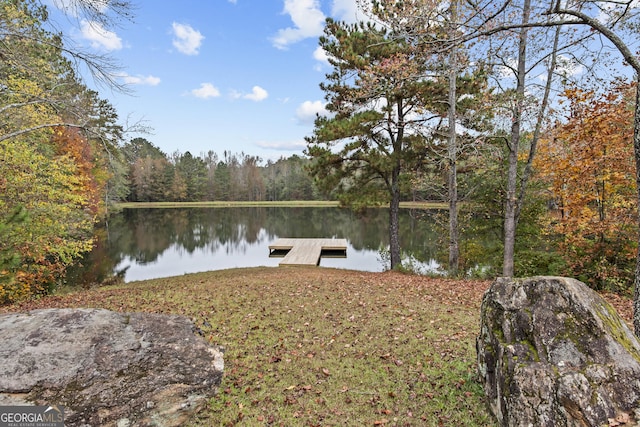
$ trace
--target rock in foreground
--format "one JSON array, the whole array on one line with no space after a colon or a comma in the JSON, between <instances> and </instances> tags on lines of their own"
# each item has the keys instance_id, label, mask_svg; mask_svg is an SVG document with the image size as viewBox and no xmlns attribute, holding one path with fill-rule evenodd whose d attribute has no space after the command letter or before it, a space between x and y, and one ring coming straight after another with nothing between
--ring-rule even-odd
<instances>
[{"instance_id":1,"label":"rock in foreground","mask_svg":"<svg viewBox=\"0 0 640 427\"><path fill-rule=\"evenodd\" d=\"M140 313L125 314L96 309L48 309L0 316L0 405L18 404L61 405L65 406L65 426L97 425L128 426L140 425L177 426L182 424L205 404L216 392L222 377L224 364L221 350L208 344L194 333L195 328L189 319L180 316Z\"/></svg>"},{"instance_id":2,"label":"rock in foreground","mask_svg":"<svg viewBox=\"0 0 640 427\"><path fill-rule=\"evenodd\" d=\"M640 412L640 343L610 305L595 292L577 280L557 277L535 277L523 280L497 279L485 294L482 302L481 331L477 341L479 371L492 411L502 426L572 426L635 425Z\"/></svg>"}]
</instances>

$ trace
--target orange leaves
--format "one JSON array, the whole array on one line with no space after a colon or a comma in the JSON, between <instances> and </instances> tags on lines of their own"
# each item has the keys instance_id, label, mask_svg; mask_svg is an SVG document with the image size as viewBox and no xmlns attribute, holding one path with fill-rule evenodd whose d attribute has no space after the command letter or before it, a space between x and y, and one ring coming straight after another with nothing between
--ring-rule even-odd
<instances>
[{"instance_id":1,"label":"orange leaves","mask_svg":"<svg viewBox=\"0 0 640 427\"><path fill-rule=\"evenodd\" d=\"M546 182L558 207L559 221L553 224L553 231L562 237L560 248L574 274L585 280L592 278L591 284L600 287L622 282L630 273L628 262L633 258L636 229L635 216L636 209L635 170L632 139L633 131L633 113L628 101L633 98L634 86L629 84L619 84L602 94L571 88L565 91L568 104L568 115L565 122L556 124L546 139L541 141L536 166L542 178Z\"/></svg>"},{"instance_id":2,"label":"orange leaves","mask_svg":"<svg viewBox=\"0 0 640 427\"><path fill-rule=\"evenodd\" d=\"M91 213L97 213L102 199L99 189L104 183L105 178L93 172L97 170L94 160L93 148L85 136L81 134L80 130L76 128L64 127L56 127L53 133L52 142L57 155L70 157L76 165L77 173L84 187L79 191L88 196Z\"/></svg>"}]
</instances>

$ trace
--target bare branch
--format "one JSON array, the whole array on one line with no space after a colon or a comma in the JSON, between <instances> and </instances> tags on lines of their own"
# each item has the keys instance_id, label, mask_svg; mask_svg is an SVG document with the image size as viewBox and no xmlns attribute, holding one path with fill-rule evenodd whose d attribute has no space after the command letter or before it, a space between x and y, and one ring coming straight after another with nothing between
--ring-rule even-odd
<instances>
[{"instance_id":1,"label":"bare branch","mask_svg":"<svg viewBox=\"0 0 640 427\"><path fill-rule=\"evenodd\" d=\"M595 18L591 17L580 11L560 8L558 3L555 8L547 13L552 14L556 14L573 16L579 20L575 24L587 25L603 35L605 37L617 48L622 55L625 61L630 64L637 73L640 74L640 60L633 53L625 42L610 28L603 24Z\"/></svg>"},{"instance_id":2,"label":"bare branch","mask_svg":"<svg viewBox=\"0 0 640 427\"><path fill-rule=\"evenodd\" d=\"M46 123L19 130L2 135L0 135L0 142L26 134L32 132L39 130L48 128L61 127L66 127L82 129L87 129L82 125L71 123L60 122L58 123Z\"/></svg>"},{"instance_id":3,"label":"bare branch","mask_svg":"<svg viewBox=\"0 0 640 427\"><path fill-rule=\"evenodd\" d=\"M52 0L53 5L62 11L69 17L79 21L84 19L90 22L94 22L104 27L111 27L117 25L122 20L133 21L133 13L134 7L131 2L124 0Z\"/></svg>"}]
</instances>

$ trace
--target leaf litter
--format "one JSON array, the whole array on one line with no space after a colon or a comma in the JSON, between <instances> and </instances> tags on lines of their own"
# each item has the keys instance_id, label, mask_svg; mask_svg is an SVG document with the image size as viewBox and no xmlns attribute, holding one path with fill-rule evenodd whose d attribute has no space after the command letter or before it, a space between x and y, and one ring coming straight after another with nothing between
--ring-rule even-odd
<instances>
[{"instance_id":1,"label":"leaf litter","mask_svg":"<svg viewBox=\"0 0 640 427\"><path fill-rule=\"evenodd\" d=\"M219 392L192 425L251 426L357 426L372 425L395 426L494 426L476 375L475 338L479 329L479 314L482 295L490 285L489 281L443 279L389 272L375 273L322 268L261 268L216 271L144 281L71 293L0 308L0 312L19 311L53 307L97 307L123 312L140 311L183 315L190 317L201 333L210 343L225 346L225 373ZM629 323L631 301L610 295L604 295Z\"/></svg>"}]
</instances>

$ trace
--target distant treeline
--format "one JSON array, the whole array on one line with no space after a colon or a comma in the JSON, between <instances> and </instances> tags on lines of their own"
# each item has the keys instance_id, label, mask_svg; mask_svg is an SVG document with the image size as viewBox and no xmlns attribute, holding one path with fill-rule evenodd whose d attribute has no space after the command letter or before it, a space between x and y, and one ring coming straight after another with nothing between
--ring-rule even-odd
<instances>
[{"instance_id":1,"label":"distant treeline","mask_svg":"<svg viewBox=\"0 0 640 427\"><path fill-rule=\"evenodd\" d=\"M327 200L332 198L332 194L322 194L317 188L307 170L310 160L297 155L264 162L260 157L241 153L233 153L226 150L220 155L212 151L195 156L188 151L184 153L176 152L168 156L152 143L144 138L136 138L122 146L122 152L128 165L128 180L129 191L126 200L132 202L257 201L306 200ZM414 200L415 193L405 195L404 200Z\"/></svg>"}]
</instances>

